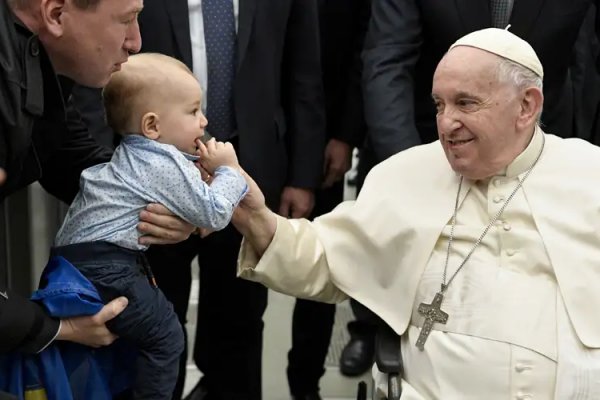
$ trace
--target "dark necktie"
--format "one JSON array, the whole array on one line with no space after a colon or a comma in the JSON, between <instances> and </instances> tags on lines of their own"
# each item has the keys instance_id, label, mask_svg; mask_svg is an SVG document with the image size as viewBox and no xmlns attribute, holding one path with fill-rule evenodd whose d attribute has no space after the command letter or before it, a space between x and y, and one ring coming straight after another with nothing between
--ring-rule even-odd
<instances>
[{"instance_id":1,"label":"dark necktie","mask_svg":"<svg viewBox=\"0 0 600 400\"><path fill-rule=\"evenodd\" d=\"M232 0L202 0L202 6L207 62L207 109L206 116L208 120L208 125L207 129L210 134L220 140L230 139L234 135L235 127L235 118L233 104L233 83L235 74L236 38L235 24Z\"/></svg>"},{"instance_id":2,"label":"dark necktie","mask_svg":"<svg viewBox=\"0 0 600 400\"><path fill-rule=\"evenodd\" d=\"M492 26L497 28L504 29L506 28L509 22L512 9L512 0L490 0L490 7L492 22Z\"/></svg>"}]
</instances>

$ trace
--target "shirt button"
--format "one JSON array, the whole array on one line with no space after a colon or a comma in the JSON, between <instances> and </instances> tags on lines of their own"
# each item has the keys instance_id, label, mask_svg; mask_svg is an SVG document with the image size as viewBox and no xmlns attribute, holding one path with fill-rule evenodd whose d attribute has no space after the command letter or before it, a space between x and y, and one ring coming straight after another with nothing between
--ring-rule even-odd
<instances>
[{"instance_id":1,"label":"shirt button","mask_svg":"<svg viewBox=\"0 0 600 400\"><path fill-rule=\"evenodd\" d=\"M510 224L506 223L503 224L503 229L506 231L510 231L512 227L511 226Z\"/></svg>"},{"instance_id":2,"label":"shirt button","mask_svg":"<svg viewBox=\"0 0 600 400\"><path fill-rule=\"evenodd\" d=\"M37 57L39 54L39 42L37 38L31 38L30 41L30 54L35 57Z\"/></svg>"},{"instance_id":3,"label":"shirt button","mask_svg":"<svg viewBox=\"0 0 600 400\"><path fill-rule=\"evenodd\" d=\"M500 196L496 196L496 198L495 196L493 200L495 203L499 203L503 201L504 199L504 198Z\"/></svg>"},{"instance_id":4,"label":"shirt button","mask_svg":"<svg viewBox=\"0 0 600 400\"><path fill-rule=\"evenodd\" d=\"M516 250L510 249L506 251L506 254L509 256L514 256L516 254Z\"/></svg>"},{"instance_id":5,"label":"shirt button","mask_svg":"<svg viewBox=\"0 0 600 400\"><path fill-rule=\"evenodd\" d=\"M493 182L494 186L498 187L503 185L504 183L504 181L502 179L498 178L496 180L495 178Z\"/></svg>"}]
</instances>

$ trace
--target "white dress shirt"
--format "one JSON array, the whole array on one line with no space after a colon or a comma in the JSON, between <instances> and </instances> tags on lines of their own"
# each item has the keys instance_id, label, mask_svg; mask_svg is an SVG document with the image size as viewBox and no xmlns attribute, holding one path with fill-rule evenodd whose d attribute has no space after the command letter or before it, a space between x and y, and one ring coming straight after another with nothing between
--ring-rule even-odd
<instances>
[{"instance_id":1,"label":"white dress shirt","mask_svg":"<svg viewBox=\"0 0 600 400\"><path fill-rule=\"evenodd\" d=\"M190 31L192 50L193 72L200 83L203 93L202 111L206 114L208 86L207 81L207 63L205 39L202 6L202 0L188 0L189 18ZM239 0L232 0L234 13L236 32L238 28Z\"/></svg>"}]
</instances>

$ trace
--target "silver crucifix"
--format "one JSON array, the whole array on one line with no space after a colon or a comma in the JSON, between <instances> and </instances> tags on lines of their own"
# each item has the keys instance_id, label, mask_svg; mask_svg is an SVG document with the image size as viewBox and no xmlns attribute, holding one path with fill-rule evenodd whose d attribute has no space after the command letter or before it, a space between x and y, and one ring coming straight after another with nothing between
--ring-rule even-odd
<instances>
[{"instance_id":1,"label":"silver crucifix","mask_svg":"<svg viewBox=\"0 0 600 400\"><path fill-rule=\"evenodd\" d=\"M422 351L424 350L424 345L432 329L434 323L440 323L445 324L448 319L448 314L441 310L441 306L443 299L443 293L437 292L431 304L421 303L418 308L418 312L425 317L416 345L417 348Z\"/></svg>"}]
</instances>

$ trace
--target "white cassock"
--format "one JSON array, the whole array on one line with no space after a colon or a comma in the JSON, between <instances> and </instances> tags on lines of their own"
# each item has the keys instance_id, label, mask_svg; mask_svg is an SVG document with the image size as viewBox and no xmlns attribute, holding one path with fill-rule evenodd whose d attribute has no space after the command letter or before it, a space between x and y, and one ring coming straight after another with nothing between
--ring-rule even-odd
<instances>
[{"instance_id":1,"label":"white cassock","mask_svg":"<svg viewBox=\"0 0 600 400\"><path fill-rule=\"evenodd\" d=\"M503 171L488 180L463 182L447 277L451 276L539 154L545 134L545 147L537 165L445 293L442 310L449 314L447 325L435 324L422 352L414 346L424 319L416 310L421 302L430 303L440 288L459 178L450 168L439 142L407 150L378 165L370 174L356 202L347 202L314 222L279 218L275 238L259 261L247 242L243 245L239 261L239 275L293 296L335 302L351 296L375 312L402 336L402 353L405 370L403 399L600 399L600 216L600 149L579 139L561 139L538 130L526 150Z\"/></svg>"}]
</instances>

